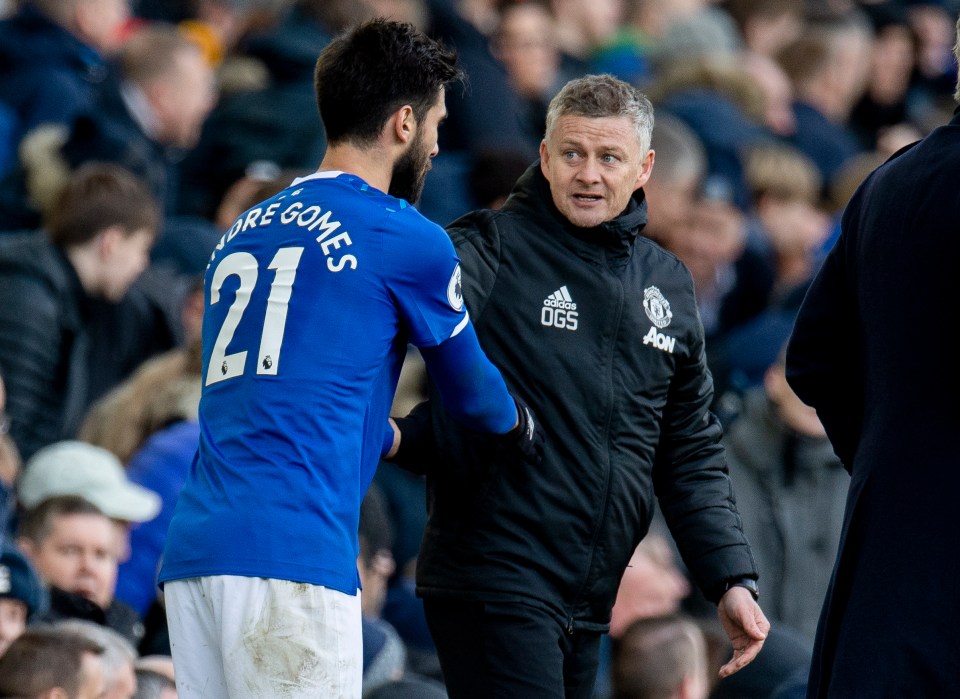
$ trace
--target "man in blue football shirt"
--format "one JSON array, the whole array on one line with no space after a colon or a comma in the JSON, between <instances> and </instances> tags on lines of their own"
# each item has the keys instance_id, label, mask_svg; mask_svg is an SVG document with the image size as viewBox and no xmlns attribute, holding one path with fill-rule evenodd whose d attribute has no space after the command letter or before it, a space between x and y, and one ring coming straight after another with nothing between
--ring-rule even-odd
<instances>
[{"instance_id":1,"label":"man in blue football shirt","mask_svg":"<svg viewBox=\"0 0 960 699\"><path fill-rule=\"evenodd\" d=\"M445 114L444 85L461 77L454 54L408 26L377 19L335 39L322 53L316 67L316 91L329 146L319 170L244 213L223 237L212 254L206 274L200 445L169 530L160 580L164 583L172 649L180 697L360 697L361 651L357 529L360 504L380 457L395 451L401 438L387 419L407 342L418 346L448 408L473 430L502 435L505 444L535 458L538 434L528 410L511 396L502 378L483 353L462 302L459 264L448 236L407 203L416 200L437 147L437 129Z\"/></svg>"}]
</instances>

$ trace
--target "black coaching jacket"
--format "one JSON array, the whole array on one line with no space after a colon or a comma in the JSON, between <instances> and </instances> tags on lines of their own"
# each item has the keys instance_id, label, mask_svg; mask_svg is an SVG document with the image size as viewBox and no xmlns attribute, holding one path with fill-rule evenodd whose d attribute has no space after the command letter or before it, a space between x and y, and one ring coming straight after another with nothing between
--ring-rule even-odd
<instances>
[{"instance_id":1,"label":"black coaching jacket","mask_svg":"<svg viewBox=\"0 0 960 699\"><path fill-rule=\"evenodd\" d=\"M537 467L523 462L501 442L464 430L444 412L436 395L420 415L420 425L429 424L434 450L409 452L402 459L417 462L427 471L429 517L417 570L417 589L420 596L448 596L479 600L512 599L547 607L569 628L605 630L623 571L651 522L655 492L688 568L709 600L718 601L729 578L757 576L734 502L720 441L721 427L709 410L713 384L705 363L703 333L689 273L679 260L639 234L646 222L646 206L640 190L620 217L592 230L575 227L554 207L546 181L536 163L522 176L502 210L473 212L448 227L462 264L463 295L485 353L502 372L510 389L529 404L545 429L544 459ZM403 427L414 430L415 417Z\"/></svg>"}]
</instances>

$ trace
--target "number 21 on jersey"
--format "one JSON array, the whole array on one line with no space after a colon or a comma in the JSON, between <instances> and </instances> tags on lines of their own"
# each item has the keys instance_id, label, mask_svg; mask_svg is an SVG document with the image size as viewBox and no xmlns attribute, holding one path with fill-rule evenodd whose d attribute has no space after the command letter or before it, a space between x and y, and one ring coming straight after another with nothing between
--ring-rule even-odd
<instances>
[{"instance_id":1,"label":"number 21 on jersey","mask_svg":"<svg viewBox=\"0 0 960 699\"><path fill-rule=\"evenodd\" d=\"M235 252L225 257L214 270L210 286L210 306L216 305L220 300L220 290L228 277L235 275L240 279L233 301L222 323L212 350L205 379L206 386L242 375L246 366L247 349L227 354L227 350L241 321L259 277L258 261L249 252ZM260 375L277 375L287 316L288 307L297 270L304 248L300 247L280 248L268 266L268 270L275 270L262 325L256 373Z\"/></svg>"}]
</instances>

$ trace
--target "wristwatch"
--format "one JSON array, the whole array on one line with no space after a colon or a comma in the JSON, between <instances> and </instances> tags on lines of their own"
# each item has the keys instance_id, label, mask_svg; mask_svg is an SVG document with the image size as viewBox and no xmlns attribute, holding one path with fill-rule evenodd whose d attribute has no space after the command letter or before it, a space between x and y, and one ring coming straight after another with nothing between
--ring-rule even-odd
<instances>
[{"instance_id":1,"label":"wristwatch","mask_svg":"<svg viewBox=\"0 0 960 699\"><path fill-rule=\"evenodd\" d=\"M748 590L756 602L759 598L759 589L757 581L753 579L745 577L735 578L727 581L725 586L724 591L728 591L733 587L742 587Z\"/></svg>"}]
</instances>

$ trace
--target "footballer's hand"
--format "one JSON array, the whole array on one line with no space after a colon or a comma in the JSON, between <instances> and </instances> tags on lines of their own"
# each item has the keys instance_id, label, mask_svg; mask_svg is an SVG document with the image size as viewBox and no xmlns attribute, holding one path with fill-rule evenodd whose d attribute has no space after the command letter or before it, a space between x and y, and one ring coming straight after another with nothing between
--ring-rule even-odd
<instances>
[{"instance_id":1,"label":"footballer's hand","mask_svg":"<svg viewBox=\"0 0 960 699\"><path fill-rule=\"evenodd\" d=\"M518 420L516 426L503 437L518 452L523 461L536 465L541 463L544 438L544 434L539 422L531 410L522 399L513 394L517 409Z\"/></svg>"}]
</instances>

